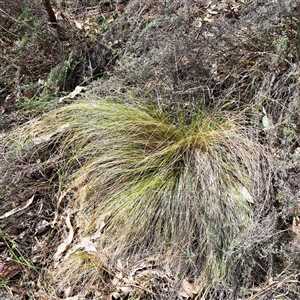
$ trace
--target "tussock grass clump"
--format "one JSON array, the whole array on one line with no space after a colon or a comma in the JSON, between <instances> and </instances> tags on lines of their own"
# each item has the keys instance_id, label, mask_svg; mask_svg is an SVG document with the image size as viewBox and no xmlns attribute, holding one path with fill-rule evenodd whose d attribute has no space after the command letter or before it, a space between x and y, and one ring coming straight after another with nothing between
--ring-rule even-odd
<instances>
[{"instance_id":1,"label":"tussock grass clump","mask_svg":"<svg viewBox=\"0 0 300 300\"><path fill-rule=\"evenodd\" d=\"M76 208L76 219L80 237L93 235L96 247L109 255L111 262L115 262L119 259L126 259L132 263L153 255L163 255L178 281L186 276L194 282L220 280L227 272L226 254L236 237L246 228L252 224L252 206L254 201L260 197L260 164L261 152L250 133L241 125L242 115L233 116L220 109L212 111L201 110L189 119L182 113L178 113L176 117L160 112L154 107L142 105L129 105L100 100L93 102L83 102L64 107L42 117L39 121L29 125L32 139L36 147L58 153L61 164L61 190L60 201L68 196L71 206Z\"/></svg>"}]
</instances>

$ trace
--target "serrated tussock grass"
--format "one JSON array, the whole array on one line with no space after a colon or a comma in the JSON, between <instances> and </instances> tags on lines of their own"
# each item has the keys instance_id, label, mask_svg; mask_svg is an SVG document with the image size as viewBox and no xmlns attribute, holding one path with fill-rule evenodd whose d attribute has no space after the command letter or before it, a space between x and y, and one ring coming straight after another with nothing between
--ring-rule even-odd
<instances>
[{"instance_id":1,"label":"serrated tussock grass","mask_svg":"<svg viewBox=\"0 0 300 300\"><path fill-rule=\"evenodd\" d=\"M76 208L76 220L80 236L97 236L95 242L98 248L108 253L112 261L126 259L133 262L155 254L164 255L179 279L186 275L195 282L218 280L226 274L226 253L237 236L252 223L252 200L259 199L261 150L249 131L241 125L243 117L241 113L235 116L219 109L212 111L200 109L198 113L188 119L183 113L176 115L159 112L157 108L144 105L129 105L101 100L70 105L49 113L37 121L32 122L26 130L29 131L35 148L46 149L59 155L61 184L60 201L68 196L71 206Z\"/></svg>"}]
</instances>

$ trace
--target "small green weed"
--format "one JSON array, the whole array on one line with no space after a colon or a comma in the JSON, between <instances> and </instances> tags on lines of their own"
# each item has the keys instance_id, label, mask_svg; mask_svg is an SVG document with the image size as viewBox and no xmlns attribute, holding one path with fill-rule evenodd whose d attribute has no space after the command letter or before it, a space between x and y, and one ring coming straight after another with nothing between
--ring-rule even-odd
<instances>
[{"instance_id":1,"label":"small green weed","mask_svg":"<svg viewBox=\"0 0 300 300\"><path fill-rule=\"evenodd\" d=\"M25 257L19 249L17 244L12 240L7 238L0 228L0 240L2 240L6 246L8 250L8 253L11 259L16 263L29 268L32 270L37 272L37 270Z\"/></svg>"}]
</instances>

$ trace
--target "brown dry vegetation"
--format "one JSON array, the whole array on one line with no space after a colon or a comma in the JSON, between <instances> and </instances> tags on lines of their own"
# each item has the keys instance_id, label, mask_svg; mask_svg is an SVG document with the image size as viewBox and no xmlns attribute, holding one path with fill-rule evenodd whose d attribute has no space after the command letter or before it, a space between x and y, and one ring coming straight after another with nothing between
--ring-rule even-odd
<instances>
[{"instance_id":1,"label":"brown dry vegetation","mask_svg":"<svg viewBox=\"0 0 300 300\"><path fill-rule=\"evenodd\" d=\"M279 1L237 0L227 1L161 0L95 1L51 1L59 26L51 24L42 1L0 1L0 122L0 299L283 299L300 299L300 261L300 95L300 1ZM78 86L84 87L76 98L67 95Z\"/></svg>"}]
</instances>

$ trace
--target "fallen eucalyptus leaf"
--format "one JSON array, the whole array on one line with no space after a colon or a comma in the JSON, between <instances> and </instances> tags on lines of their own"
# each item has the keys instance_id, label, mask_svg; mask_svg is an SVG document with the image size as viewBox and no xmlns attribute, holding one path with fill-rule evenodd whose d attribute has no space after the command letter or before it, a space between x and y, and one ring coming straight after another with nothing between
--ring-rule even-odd
<instances>
[{"instance_id":1,"label":"fallen eucalyptus leaf","mask_svg":"<svg viewBox=\"0 0 300 300\"><path fill-rule=\"evenodd\" d=\"M71 243L73 239L74 231L70 221L70 213L69 213L66 219L66 223L68 230L69 228L69 233L67 238L65 242L61 243L58 247L56 252L53 257L54 261L58 261L62 255L62 254L67 248Z\"/></svg>"},{"instance_id":2,"label":"fallen eucalyptus leaf","mask_svg":"<svg viewBox=\"0 0 300 300\"><path fill-rule=\"evenodd\" d=\"M244 187L242 187L241 192L242 195L245 200L250 203L254 203L253 197L251 195L248 190Z\"/></svg>"},{"instance_id":3,"label":"fallen eucalyptus leaf","mask_svg":"<svg viewBox=\"0 0 300 300\"><path fill-rule=\"evenodd\" d=\"M85 90L85 87L81 86L76 86L76 88L71 93L66 96L60 98L59 101L60 103L65 101L67 99L72 99L84 90Z\"/></svg>"},{"instance_id":4,"label":"fallen eucalyptus leaf","mask_svg":"<svg viewBox=\"0 0 300 300\"><path fill-rule=\"evenodd\" d=\"M15 208L12 210L8 212L1 216L0 215L0 219L3 219L8 217L20 211L25 209L26 208L32 203L34 199L34 194L25 204L25 205Z\"/></svg>"}]
</instances>

